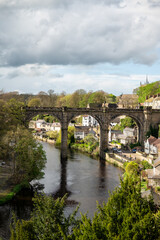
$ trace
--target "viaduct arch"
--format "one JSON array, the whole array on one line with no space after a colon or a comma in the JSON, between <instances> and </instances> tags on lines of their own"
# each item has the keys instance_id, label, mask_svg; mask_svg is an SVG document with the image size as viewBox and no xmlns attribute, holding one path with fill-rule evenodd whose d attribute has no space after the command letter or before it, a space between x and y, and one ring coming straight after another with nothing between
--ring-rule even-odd
<instances>
[{"instance_id":1,"label":"viaduct arch","mask_svg":"<svg viewBox=\"0 0 160 240\"><path fill-rule=\"evenodd\" d=\"M130 108L126 109L118 108L109 108L105 107L101 108L73 108L63 107L59 108L53 107L25 107L26 115L25 121L31 120L35 115L42 114L46 114L55 116L59 120L61 124L61 133L62 137L61 148L61 155L62 159L67 158L67 135L68 125L71 120L75 117L81 115L90 115L95 118L98 122L100 126L100 156L102 159L105 158L105 151L108 147L108 134L109 124L117 117L121 115L126 115L134 119L137 124L139 132L139 140L142 145L143 146L147 131L149 130L150 125L157 126L160 122L160 109L152 109L151 107L147 107L143 109L134 109Z\"/></svg>"}]
</instances>

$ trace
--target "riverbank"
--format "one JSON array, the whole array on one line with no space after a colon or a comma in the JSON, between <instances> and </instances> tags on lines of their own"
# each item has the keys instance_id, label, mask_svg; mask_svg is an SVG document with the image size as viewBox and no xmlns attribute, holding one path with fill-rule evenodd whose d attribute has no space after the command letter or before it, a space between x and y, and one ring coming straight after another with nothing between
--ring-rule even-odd
<instances>
[{"instance_id":1,"label":"riverbank","mask_svg":"<svg viewBox=\"0 0 160 240\"><path fill-rule=\"evenodd\" d=\"M13 184L10 180L12 176L12 167L9 165L5 164L5 165L0 167L0 205L2 205L11 200L21 189L25 187L29 188L30 187L29 183L25 182L23 182L19 184Z\"/></svg>"}]
</instances>

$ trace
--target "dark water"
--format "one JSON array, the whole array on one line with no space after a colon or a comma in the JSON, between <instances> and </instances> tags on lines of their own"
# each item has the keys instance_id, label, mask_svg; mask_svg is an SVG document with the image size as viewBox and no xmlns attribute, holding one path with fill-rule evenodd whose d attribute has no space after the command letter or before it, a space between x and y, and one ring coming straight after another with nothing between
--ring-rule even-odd
<instances>
[{"instance_id":1,"label":"dark water","mask_svg":"<svg viewBox=\"0 0 160 240\"><path fill-rule=\"evenodd\" d=\"M105 163L105 164L93 159L88 156L78 152L69 152L69 156L67 161L63 162L60 161L60 151L53 146L47 143L42 143L47 155L47 162L45 170L45 174L44 178L38 181L31 182L35 188L42 189L46 194L50 194L56 197L64 195L66 193L68 193L68 200L67 198L68 205L66 208L66 214L71 213L74 208L79 204L80 204L79 212L83 213L88 212L88 216L92 217L96 208L96 201L98 201L101 205L103 201L107 201L109 195L108 191L112 192L119 183L119 177L123 174L122 170L118 168L113 165ZM10 203L0 207L0 235L4 240L9 239L9 227L12 211L14 211L18 217L26 219L29 218L30 212L32 207L31 196L31 192L23 191L23 193L16 197L15 200Z\"/></svg>"}]
</instances>

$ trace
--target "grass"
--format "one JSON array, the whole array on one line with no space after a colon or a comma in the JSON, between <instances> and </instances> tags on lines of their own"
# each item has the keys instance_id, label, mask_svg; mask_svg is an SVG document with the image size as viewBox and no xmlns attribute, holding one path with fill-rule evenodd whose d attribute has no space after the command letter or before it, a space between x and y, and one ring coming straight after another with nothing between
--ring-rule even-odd
<instances>
[{"instance_id":1,"label":"grass","mask_svg":"<svg viewBox=\"0 0 160 240\"><path fill-rule=\"evenodd\" d=\"M8 193L7 190L5 193L5 190L2 194L1 192L0 199L0 205L2 205L7 202L11 200L22 188L29 186L29 184L25 182L22 183L17 185L13 188L13 190Z\"/></svg>"}]
</instances>

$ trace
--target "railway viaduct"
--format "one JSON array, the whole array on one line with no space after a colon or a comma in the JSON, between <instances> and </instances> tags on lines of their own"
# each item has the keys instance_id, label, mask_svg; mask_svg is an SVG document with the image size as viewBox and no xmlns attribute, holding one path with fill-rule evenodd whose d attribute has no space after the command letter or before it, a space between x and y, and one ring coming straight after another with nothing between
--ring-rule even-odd
<instances>
[{"instance_id":1,"label":"railway viaduct","mask_svg":"<svg viewBox=\"0 0 160 240\"><path fill-rule=\"evenodd\" d=\"M134 119L137 124L138 130L139 142L143 145L146 138L146 134L149 129L151 124L153 127L157 127L160 123L160 109L152 109L152 107L146 107L142 109L126 108L109 108L105 107L99 108L77 108L59 107L61 108L55 107L25 107L26 117L25 121L29 121L35 116L39 114L46 114L54 116L58 119L61 124L61 140L62 138L61 146L61 155L62 159L67 158L67 135L68 125L71 120L77 116L82 115L90 115L95 118L98 122L100 126L100 157L103 159L105 155L105 151L108 147L108 133L109 125L115 118L119 116L124 115L128 116Z\"/></svg>"}]
</instances>

